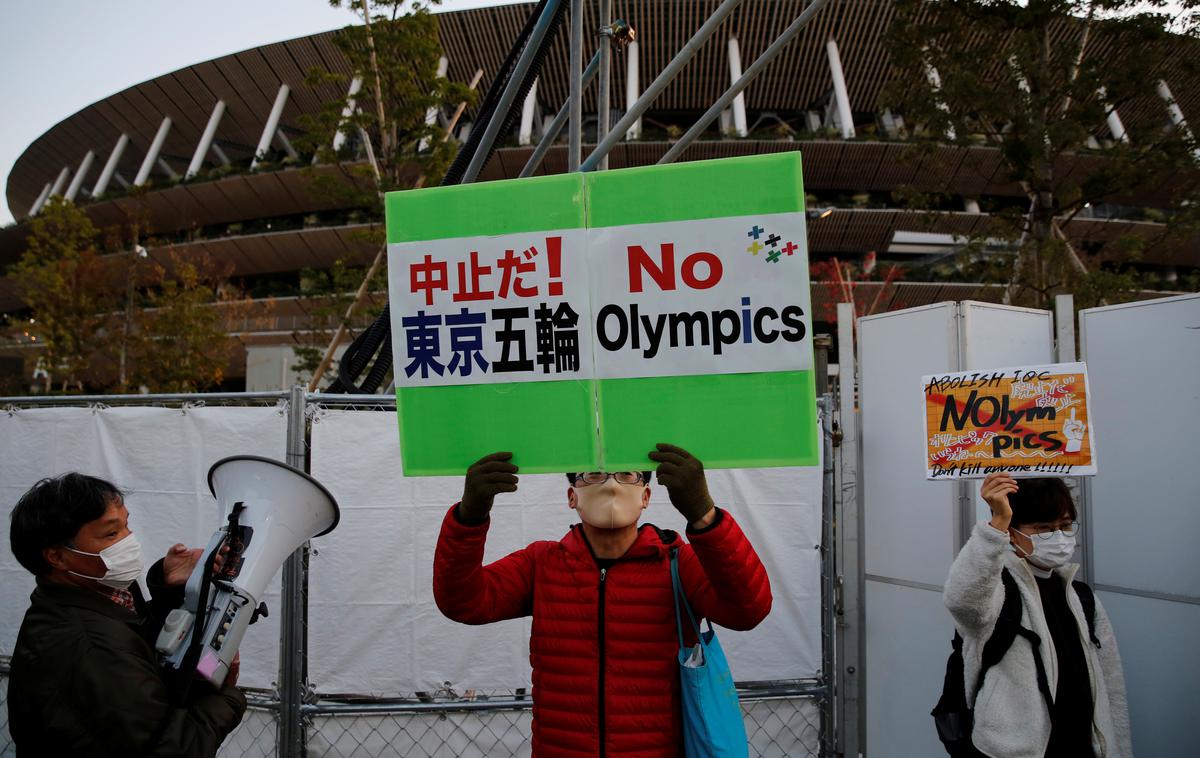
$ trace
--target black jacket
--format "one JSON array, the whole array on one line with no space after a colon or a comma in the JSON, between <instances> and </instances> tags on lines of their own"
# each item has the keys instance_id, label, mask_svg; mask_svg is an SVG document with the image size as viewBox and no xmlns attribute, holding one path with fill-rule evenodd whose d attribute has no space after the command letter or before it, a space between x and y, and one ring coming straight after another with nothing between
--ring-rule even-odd
<instances>
[{"instance_id":1,"label":"black jacket","mask_svg":"<svg viewBox=\"0 0 1200 758\"><path fill-rule=\"evenodd\" d=\"M20 758L43 756L99 757L104 756L214 756L224 737L238 725L245 710L245 698L236 687L213 688L206 682L195 682L185 708L171 707L154 642L167 610L181 605L182 589L162 587L161 561L151 569L148 584L155 597L153 603L144 602L136 585L131 586L138 612L131 612L93 590L39 580L16 641L7 696L10 732Z\"/></svg>"}]
</instances>

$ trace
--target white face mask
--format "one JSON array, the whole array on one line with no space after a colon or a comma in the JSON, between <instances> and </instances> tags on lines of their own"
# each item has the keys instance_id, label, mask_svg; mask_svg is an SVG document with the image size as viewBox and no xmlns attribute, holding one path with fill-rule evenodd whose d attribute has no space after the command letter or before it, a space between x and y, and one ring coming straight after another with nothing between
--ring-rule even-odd
<instances>
[{"instance_id":1,"label":"white face mask","mask_svg":"<svg viewBox=\"0 0 1200 758\"><path fill-rule=\"evenodd\" d=\"M1058 530L1046 535L1031 536L1017 530L1020 533L1029 538L1033 548L1032 552L1025 555L1026 559L1033 565L1046 570L1052 570L1066 564L1074 554L1076 545L1075 535ZM1016 547L1019 553L1023 553L1020 547Z\"/></svg>"},{"instance_id":2,"label":"white face mask","mask_svg":"<svg viewBox=\"0 0 1200 758\"><path fill-rule=\"evenodd\" d=\"M646 488L642 485L621 484L611 477L606 482L580 487L573 487L575 498L575 507L584 523L600 529L620 529L636 523L643 508L643 499Z\"/></svg>"},{"instance_id":3,"label":"white face mask","mask_svg":"<svg viewBox=\"0 0 1200 758\"><path fill-rule=\"evenodd\" d=\"M71 551L84 555L100 557L107 569L103 577L95 577L68 571L73 575L94 580L106 586L118 589L125 589L142 574L143 564L140 544L133 533L97 553L91 553L68 547Z\"/></svg>"}]
</instances>

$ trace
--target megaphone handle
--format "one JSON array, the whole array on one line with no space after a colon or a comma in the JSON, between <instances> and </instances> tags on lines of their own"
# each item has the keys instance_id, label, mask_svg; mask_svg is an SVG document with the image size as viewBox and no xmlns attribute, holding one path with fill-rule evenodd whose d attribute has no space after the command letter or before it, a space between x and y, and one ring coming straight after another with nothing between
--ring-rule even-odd
<instances>
[{"instance_id":1,"label":"megaphone handle","mask_svg":"<svg viewBox=\"0 0 1200 758\"><path fill-rule=\"evenodd\" d=\"M218 540L206 558L202 568L202 576L196 615L192 630L192 639L179 667L179 677L174 692L177 707L185 707L196 672L208 619L209 603L209 591L212 580L212 566L218 554L238 525L238 518L245 505L239 502L234 504L227 520L226 539Z\"/></svg>"}]
</instances>

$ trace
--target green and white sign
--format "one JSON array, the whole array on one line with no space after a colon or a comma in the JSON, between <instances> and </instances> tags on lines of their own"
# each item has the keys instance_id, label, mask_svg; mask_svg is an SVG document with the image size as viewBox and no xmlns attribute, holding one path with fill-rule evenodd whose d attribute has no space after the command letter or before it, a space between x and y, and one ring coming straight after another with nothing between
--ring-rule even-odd
<instances>
[{"instance_id":1,"label":"green and white sign","mask_svg":"<svg viewBox=\"0 0 1200 758\"><path fill-rule=\"evenodd\" d=\"M407 475L459 474L488 451L510 450L525 473L650 468L646 453L659 441L681 445L712 467L816 465L817 449L807 250L799 153L394 192L387 197L390 306L403 465Z\"/></svg>"}]
</instances>

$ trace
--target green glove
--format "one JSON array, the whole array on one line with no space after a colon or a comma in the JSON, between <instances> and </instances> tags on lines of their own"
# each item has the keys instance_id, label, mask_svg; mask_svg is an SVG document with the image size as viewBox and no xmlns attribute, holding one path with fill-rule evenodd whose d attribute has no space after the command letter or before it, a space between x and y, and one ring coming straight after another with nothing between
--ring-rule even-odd
<instances>
[{"instance_id":1,"label":"green glove","mask_svg":"<svg viewBox=\"0 0 1200 758\"><path fill-rule=\"evenodd\" d=\"M659 463L655 473L658 481L666 487L671 503L685 518L689 524L697 521L706 516L715 506L709 494L701 461L697 459L681 448L667 444L660 443L647 456L652 460Z\"/></svg>"},{"instance_id":2,"label":"green glove","mask_svg":"<svg viewBox=\"0 0 1200 758\"><path fill-rule=\"evenodd\" d=\"M512 452L497 452L483 457L467 470L463 495L458 507L458 516L461 521L468 524L479 524L487 519L496 494L503 492L515 492L517 488L517 477L518 467L510 462L512 456Z\"/></svg>"}]
</instances>

